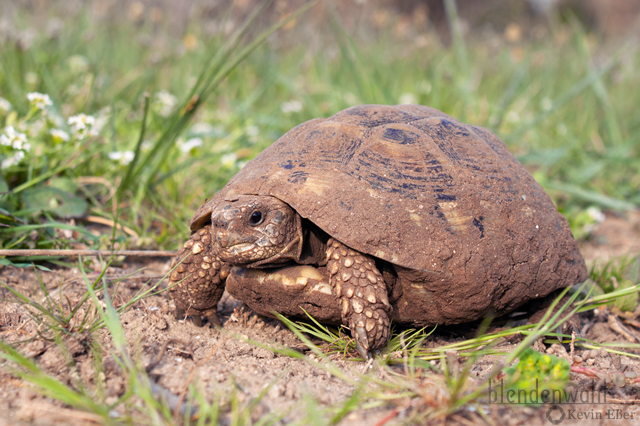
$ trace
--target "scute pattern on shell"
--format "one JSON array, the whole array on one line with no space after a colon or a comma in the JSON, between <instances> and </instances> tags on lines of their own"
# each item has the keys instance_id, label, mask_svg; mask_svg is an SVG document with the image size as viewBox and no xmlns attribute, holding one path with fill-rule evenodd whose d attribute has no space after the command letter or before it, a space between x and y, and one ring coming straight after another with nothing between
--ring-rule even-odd
<instances>
[{"instance_id":1,"label":"scute pattern on shell","mask_svg":"<svg viewBox=\"0 0 640 426\"><path fill-rule=\"evenodd\" d=\"M566 220L555 208L547 194L493 133L482 128L464 124L432 108L414 105L387 106L363 105L345 110L327 119L315 119L294 128L246 165L218 194L198 210L191 222L192 232L205 225L212 211L227 199L244 194L271 195L281 199L337 240L354 249L397 265L409 286L403 286L403 300L395 300L393 316L401 321L424 317L424 323L452 323L478 318L488 311L505 312L530 299L543 296L557 289L586 279L586 269Z\"/></svg>"}]
</instances>

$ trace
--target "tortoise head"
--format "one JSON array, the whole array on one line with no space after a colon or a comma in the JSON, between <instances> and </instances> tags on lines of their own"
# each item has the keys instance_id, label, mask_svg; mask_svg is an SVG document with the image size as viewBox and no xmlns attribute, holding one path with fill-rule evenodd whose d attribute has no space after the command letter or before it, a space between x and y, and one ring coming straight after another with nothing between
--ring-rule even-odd
<instances>
[{"instance_id":1,"label":"tortoise head","mask_svg":"<svg viewBox=\"0 0 640 426\"><path fill-rule=\"evenodd\" d=\"M267 196L242 195L227 203L221 204L219 208L211 213L213 245L213 254L222 260L234 265L242 265L252 267L263 267L285 263L290 260L299 260L301 254L303 242L301 222L300 216L288 205L275 197Z\"/></svg>"}]
</instances>

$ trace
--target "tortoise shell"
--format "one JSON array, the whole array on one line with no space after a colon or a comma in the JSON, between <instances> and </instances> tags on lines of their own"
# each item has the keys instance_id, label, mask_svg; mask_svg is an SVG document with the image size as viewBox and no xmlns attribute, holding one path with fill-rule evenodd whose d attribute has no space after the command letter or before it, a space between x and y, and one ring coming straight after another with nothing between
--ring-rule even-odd
<instances>
[{"instance_id":1,"label":"tortoise shell","mask_svg":"<svg viewBox=\"0 0 640 426\"><path fill-rule=\"evenodd\" d=\"M416 105L383 106L365 105L346 109L327 119L314 119L292 129L251 161L219 192L196 212L191 222L192 233L204 226L218 206L238 195L269 195L279 198L334 238L354 249L389 262L405 273L409 286L403 285L406 297L408 287L414 287L415 297L429 298L432 291L457 297L494 300L477 307L486 312L487 307L504 312L527 299L544 296L552 291L586 279L586 268L568 224L542 188L509 151L505 144L487 129L462 123L435 109ZM444 316L455 317L456 311Z\"/></svg>"}]
</instances>

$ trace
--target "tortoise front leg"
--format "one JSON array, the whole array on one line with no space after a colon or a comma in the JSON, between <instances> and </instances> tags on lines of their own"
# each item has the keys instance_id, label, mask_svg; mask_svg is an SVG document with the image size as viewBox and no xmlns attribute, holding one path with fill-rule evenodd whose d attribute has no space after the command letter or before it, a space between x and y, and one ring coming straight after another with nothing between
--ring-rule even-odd
<instances>
[{"instance_id":1,"label":"tortoise front leg","mask_svg":"<svg viewBox=\"0 0 640 426\"><path fill-rule=\"evenodd\" d=\"M176 307L176 318L180 319L189 314L196 325L202 326L201 316L205 316L213 325L221 326L217 313L217 305L223 294L226 280L231 266L211 254L212 238L211 225L207 225L193 234L180 250L172 262L172 269L182 260L182 262L172 271L169 282L169 295L174 300Z\"/></svg>"},{"instance_id":2,"label":"tortoise front leg","mask_svg":"<svg viewBox=\"0 0 640 426\"><path fill-rule=\"evenodd\" d=\"M389 315L391 311L385 283L373 260L366 256L349 248L336 240L330 239L328 243L327 256L327 269L330 275L330 282L334 295L340 299L342 322L348 324L352 335L356 342L356 347L365 360L371 358L371 352L387 345L390 332L390 322Z\"/></svg>"}]
</instances>

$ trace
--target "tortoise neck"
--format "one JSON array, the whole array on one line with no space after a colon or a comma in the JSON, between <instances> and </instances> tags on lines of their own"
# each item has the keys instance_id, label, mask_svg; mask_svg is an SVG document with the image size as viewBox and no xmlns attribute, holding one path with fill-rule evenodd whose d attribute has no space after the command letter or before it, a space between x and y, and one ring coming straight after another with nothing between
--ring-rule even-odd
<instances>
[{"instance_id":1,"label":"tortoise neck","mask_svg":"<svg viewBox=\"0 0 640 426\"><path fill-rule=\"evenodd\" d=\"M326 256L327 242L330 236L327 234L309 220L302 218L303 240L302 252L298 264L311 264L319 266L324 266L327 262Z\"/></svg>"}]
</instances>

